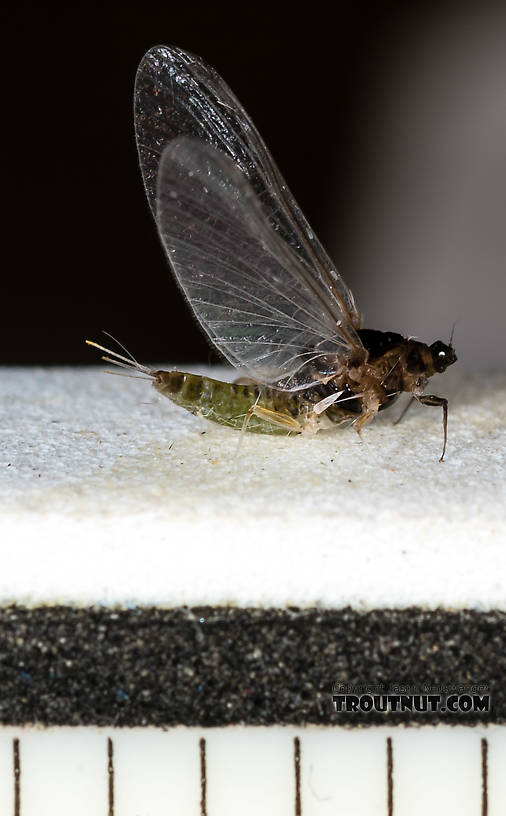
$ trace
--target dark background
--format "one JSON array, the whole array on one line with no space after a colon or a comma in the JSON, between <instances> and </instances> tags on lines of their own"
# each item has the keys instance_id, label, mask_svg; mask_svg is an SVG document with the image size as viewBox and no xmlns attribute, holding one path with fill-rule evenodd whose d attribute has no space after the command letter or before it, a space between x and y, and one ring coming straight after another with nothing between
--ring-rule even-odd
<instances>
[{"instance_id":1,"label":"dark background","mask_svg":"<svg viewBox=\"0 0 506 816\"><path fill-rule=\"evenodd\" d=\"M358 300L366 287L349 259L356 190L367 181L367 168L358 159L377 78L396 72L399 52L436 14L446 20L465 15L466 4L336 2L330 5L188 3L85 4L45 9L28 3L13 7L8 15L3 122L9 143L6 154L8 226L3 237L3 319L0 331L0 362L29 364L96 363L98 357L83 344L86 336L104 343L99 330L106 329L127 346L139 360L180 362L215 359L173 282L144 196L133 137L132 98L135 70L145 50L158 43L176 44L203 57L223 75L253 118L308 219L354 291ZM455 316L452 312L444 326L445 335Z\"/></svg>"}]
</instances>

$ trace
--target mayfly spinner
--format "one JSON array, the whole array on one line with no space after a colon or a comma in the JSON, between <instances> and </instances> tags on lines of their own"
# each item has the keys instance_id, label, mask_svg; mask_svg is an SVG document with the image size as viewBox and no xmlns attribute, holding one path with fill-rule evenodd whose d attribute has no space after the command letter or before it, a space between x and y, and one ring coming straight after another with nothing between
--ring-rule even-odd
<instances>
[{"instance_id":1,"label":"mayfly spinner","mask_svg":"<svg viewBox=\"0 0 506 816\"><path fill-rule=\"evenodd\" d=\"M423 393L429 378L436 372L442 372L457 359L452 345L437 341L430 346L396 333L364 329L351 293L307 223L247 113L218 74L202 60L177 48L161 46L148 50L138 69L135 88L135 121L137 145L146 192L171 268L193 311L210 340L241 375L235 384L177 371L152 370L106 349L121 364L150 376L156 390L193 413L237 429L267 433L315 432L350 419L358 432L403 391L423 404L442 407L444 440L441 462L445 454L447 434L447 399Z\"/></svg>"}]
</instances>

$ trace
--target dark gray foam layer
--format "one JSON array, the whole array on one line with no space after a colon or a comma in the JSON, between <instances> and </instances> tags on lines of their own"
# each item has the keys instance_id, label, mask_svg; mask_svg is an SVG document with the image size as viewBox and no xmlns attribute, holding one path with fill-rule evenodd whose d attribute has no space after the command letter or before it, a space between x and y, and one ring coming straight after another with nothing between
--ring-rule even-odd
<instances>
[{"instance_id":1,"label":"dark gray foam layer","mask_svg":"<svg viewBox=\"0 0 506 816\"><path fill-rule=\"evenodd\" d=\"M357 726L402 723L506 723L506 613L501 611L428 611L418 608L358 612L349 608L337 611L214 607L167 609L145 607L131 609L9 606L0 609L0 722L5 724L40 723L51 725L177 726L218 726L241 723L253 725L315 723ZM444 712L336 713L332 700L333 686L360 687L370 684L390 689L401 683L413 686L486 686L491 692L490 712L459 714Z\"/></svg>"}]
</instances>

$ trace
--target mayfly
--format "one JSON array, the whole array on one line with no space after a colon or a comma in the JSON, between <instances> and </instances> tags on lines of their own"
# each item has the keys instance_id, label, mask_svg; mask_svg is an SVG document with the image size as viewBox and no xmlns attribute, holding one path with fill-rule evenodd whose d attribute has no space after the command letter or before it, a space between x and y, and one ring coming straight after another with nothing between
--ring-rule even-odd
<instances>
[{"instance_id":1,"label":"mayfly","mask_svg":"<svg viewBox=\"0 0 506 816\"><path fill-rule=\"evenodd\" d=\"M201 59L175 47L158 46L147 51L138 68L134 94L136 139L146 193L171 268L198 321L214 345L240 373L235 384L177 371L153 370L99 346L119 364L150 376L156 390L191 412L239 430L281 434L318 431L351 420L358 433L379 411L392 403L402 391L423 404L443 408L443 462L447 437L447 399L423 393L430 377L457 361L452 343L435 342L429 345L396 333L364 329L353 296L306 221L252 121L221 77Z\"/></svg>"}]
</instances>

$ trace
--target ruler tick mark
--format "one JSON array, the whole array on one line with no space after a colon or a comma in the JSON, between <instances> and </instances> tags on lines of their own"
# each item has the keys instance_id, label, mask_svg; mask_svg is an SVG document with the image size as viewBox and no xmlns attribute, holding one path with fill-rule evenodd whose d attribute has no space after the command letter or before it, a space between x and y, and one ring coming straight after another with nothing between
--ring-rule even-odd
<instances>
[{"instance_id":1,"label":"ruler tick mark","mask_svg":"<svg viewBox=\"0 0 506 816\"><path fill-rule=\"evenodd\" d=\"M302 811L301 808L301 792L300 788L301 772L301 753L300 738L295 736L294 741L294 760L295 782L295 816L301 816Z\"/></svg>"},{"instance_id":2,"label":"ruler tick mark","mask_svg":"<svg viewBox=\"0 0 506 816\"><path fill-rule=\"evenodd\" d=\"M207 786L206 763L206 740L202 737L199 742L200 760L200 791L201 795L200 806L200 812L201 816L207 816L207 805L206 796L207 792L206 788Z\"/></svg>"},{"instance_id":3,"label":"ruler tick mark","mask_svg":"<svg viewBox=\"0 0 506 816\"><path fill-rule=\"evenodd\" d=\"M111 738L108 738L107 743L107 748L108 762L107 766L108 776L108 816L114 816L114 767L113 742Z\"/></svg>"},{"instance_id":4,"label":"ruler tick mark","mask_svg":"<svg viewBox=\"0 0 506 816\"><path fill-rule=\"evenodd\" d=\"M20 744L18 738L13 738L13 763L14 785L14 816L20 816L21 809L20 808L21 803L20 798L20 778L21 774L20 753Z\"/></svg>"},{"instance_id":5,"label":"ruler tick mark","mask_svg":"<svg viewBox=\"0 0 506 816\"><path fill-rule=\"evenodd\" d=\"M481 816L488 816L488 742L486 738L481 738L481 765L482 787L482 799Z\"/></svg>"},{"instance_id":6,"label":"ruler tick mark","mask_svg":"<svg viewBox=\"0 0 506 816\"><path fill-rule=\"evenodd\" d=\"M393 775L393 753L392 738L388 737L386 741L387 767L387 812L388 816L393 816L394 812L394 799L393 792L394 794Z\"/></svg>"}]
</instances>

